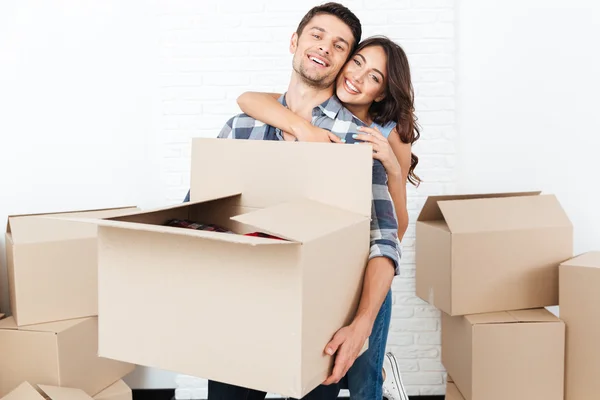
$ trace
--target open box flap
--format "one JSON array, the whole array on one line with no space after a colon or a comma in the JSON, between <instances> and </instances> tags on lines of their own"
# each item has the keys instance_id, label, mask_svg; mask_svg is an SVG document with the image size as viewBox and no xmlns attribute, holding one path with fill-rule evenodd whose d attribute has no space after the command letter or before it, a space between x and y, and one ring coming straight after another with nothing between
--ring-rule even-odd
<instances>
[{"instance_id":1,"label":"open box flap","mask_svg":"<svg viewBox=\"0 0 600 400\"><path fill-rule=\"evenodd\" d=\"M236 216L230 219L255 227L259 231L286 239L303 243L310 241L358 223L368 220L365 216L309 199L300 199L298 200L284 203Z\"/></svg>"},{"instance_id":2,"label":"open box flap","mask_svg":"<svg viewBox=\"0 0 600 400\"><path fill-rule=\"evenodd\" d=\"M527 192L516 192L494 193L470 194L439 195L435 196L429 196L426 201L420 212L417 221L428 221L443 220L444 216L437 202L453 200L463 200L478 199L511 197L524 196L532 196L539 195L541 191L531 191Z\"/></svg>"},{"instance_id":3,"label":"open box flap","mask_svg":"<svg viewBox=\"0 0 600 400\"><path fill-rule=\"evenodd\" d=\"M556 227L570 227L571 223L566 213L554 195L539 195L535 196L513 196L502 198L496 198L449 200L438 201L438 205L451 232L456 233L467 233L514 230Z\"/></svg>"},{"instance_id":4,"label":"open box flap","mask_svg":"<svg viewBox=\"0 0 600 400\"><path fill-rule=\"evenodd\" d=\"M85 223L92 223L100 227L104 227L128 230L129 231L150 232L162 234L173 235L233 243L251 245L274 245L289 244L290 242L265 238L235 234L198 230L184 228L150 224L137 222L132 222L108 220L88 220L74 219L74 221Z\"/></svg>"},{"instance_id":5,"label":"open box flap","mask_svg":"<svg viewBox=\"0 0 600 400\"><path fill-rule=\"evenodd\" d=\"M180 203L168 206L152 208L152 209L141 210L112 218L105 218L106 220L127 221L144 220L136 217L143 216L175 209L180 208L187 208L199 204L218 200L222 200L242 195L240 191L234 190L224 190L218 195L212 196L206 195L199 199L184 203Z\"/></svg>"}]
</instances>

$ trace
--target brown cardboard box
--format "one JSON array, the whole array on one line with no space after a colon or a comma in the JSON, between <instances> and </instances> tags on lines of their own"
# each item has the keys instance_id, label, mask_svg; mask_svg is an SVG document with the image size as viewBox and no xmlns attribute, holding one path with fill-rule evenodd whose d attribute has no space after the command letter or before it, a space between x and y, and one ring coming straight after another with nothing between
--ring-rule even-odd
<instances>
[{"instance_id":1,"label":"brown cardboard box","mask_svg":"<svg viewBox=\"0 0 600 400\"><path fill-rule=\"evenodd\" d=\"M34 385L42 384L78 388L93 396L131 372L136 367L130 364L102 358L97 356L98 342L98 318L94 317L21 327L17 327L13 318L9 317L0 321L0 391L1 397L26 380Z\"/></svg>"},{"instance_id":2,"label":"brown cardboard box","mask_svg":"<svg viewBox=\"0 0 600 400\"><path fill-rule=\"evenodd\" d=\"M89 218L101 218L125 214L138 209L134 207L112 209L22 216L9 216L6 237L7 264L12 315L19 326L35 324L97 315L97 260L96 227L64 221L40 218L47 215Z\"/></svg>"},{"instance_id":3,"label":"brown cardboard box","mask_svg":"<svg viewBox=\"0 0 600 400\"><path fill-rule=\"evenodd\" d=\"M529 400L533 399L556 400L563 400L565 323L545 309L536 309L458 316L452 317L442 312L442 362L465 400Z\"/></svg>"},{"instance_id":4,"label":"brown cardboard box","mask_svg":"<svg viewBox=\"0 0 600 400\"><path fill-rule=\"evenodd\" d=\"M532 192L471 195L433 196L428 198L418 218L416 225L416 295L451 316L544 307L558 304L558 265L573 256L573 227L555 196Z\"/></svg>"},{"instance_id":5,"label":"brown cardboard box","mask_svg":"<svg viewBox=\"0 0 600 400\"><path fill-rule=\"evenodd\" d=\"M122 380L120 380L115 383L97 394L92 398L95 400L132 400L132 389Z\"/></svg>"},{"instance_id":6,"label":"brown cardboard box","mask_svg":"<svg viewBox=\"0 0 600 400\"><path fill-rule=\"evenodd\" d=\"M565 400L587 400L596 396L600 391L600 335L600 252L590 252L578 256L561 264L559 268L560 291L559 304L560 317L566 323Z\"/></svg>"},{"instance_id":7,"label":"brown cardboard box","mask_svg":"<svg viewBox=\"0 0 600 400\"><path fill-rule=\"evenodd\" d=\"M1 399L4 400L46 400L46 398L52 400L92 400L92 398L79 388L71 388L46 385L37 385L37 389L27 381L23 382L8 394Z\"/></svg>"},{"instance_id":8,"label":"brown cardboard box","mask_svg":"<svg viewBox=\"0 0 600 400\"><path fill-rule=\"evenodd\" d=\"M213 140L194 141L192 202L120 218L97 221L99 242L99 354L106 357L299 398L324 381L331 369L332 358L324 354L324 348L336 331L351 321L358 303L369 249L372 152L368 146L345 146L311 143L279 143L263 141ZM211 232L164 226L170 217L224 225L239 234ZM255 230L287 239L281 240L242 235ZM346 170L341 177L329 174L341 166ZM210 169L201 168L200 164L209 162Z\"/></svg>"}]
</instances>

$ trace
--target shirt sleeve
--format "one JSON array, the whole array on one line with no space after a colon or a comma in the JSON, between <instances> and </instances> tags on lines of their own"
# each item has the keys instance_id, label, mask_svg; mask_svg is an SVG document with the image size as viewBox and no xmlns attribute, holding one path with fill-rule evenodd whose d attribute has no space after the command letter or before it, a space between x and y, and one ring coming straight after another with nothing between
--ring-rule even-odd
<instances>
[{"instance_id":1,"label":"shirt sleeve","mask_svg":"<svg viewBox=\"0 0 600 400\"><path fill-rule=\"evenodd\" d=\"M376 257L387 257L393 262L395 276L399 275L400 254L400 250L398 238L398 224L393 202L387 186L387 174L382 164L379 160L374 160L373 165L372 190L372 201L370 241L370 249L369 260Z\"/></svg>"},{"instance_id":2,"label":"shirt sleeve","mask_svg":"<svg viewBox=\"0 0 600 400\"><path fill-rule=\"evenodd\" d=\"M233 134L234 132L233 127L234 121L236 117L231 117L226 123L221 130L218 136L216 137L221 138L230 138L234 139L235 138Z\"/></svg>"}]
</instances>

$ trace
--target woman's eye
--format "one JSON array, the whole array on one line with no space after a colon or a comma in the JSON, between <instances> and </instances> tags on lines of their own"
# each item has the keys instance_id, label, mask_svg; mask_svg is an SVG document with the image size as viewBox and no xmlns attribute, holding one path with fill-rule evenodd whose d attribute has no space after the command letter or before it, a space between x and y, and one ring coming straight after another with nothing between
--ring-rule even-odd
<instances>
[{"instance_id":1,"label":"woman's eye","mask_svg":"<svg viewBox=\"0 0 600 400\"><path fill-rule=\"evenodd\" d=\"M355 59L354 60L355 64L359 66L360 66L360 64L359 60Z\"/></svg>"}]
</instances>

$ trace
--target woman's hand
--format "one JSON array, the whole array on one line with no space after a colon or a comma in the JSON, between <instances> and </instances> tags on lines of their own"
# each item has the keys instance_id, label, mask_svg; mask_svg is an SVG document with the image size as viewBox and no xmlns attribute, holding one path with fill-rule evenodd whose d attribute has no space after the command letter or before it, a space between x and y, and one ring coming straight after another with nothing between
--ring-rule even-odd
<instances>
[{"instance_id":1,"label":"woman's hand","mask_svg":"<svg viewBox=\"0 0 600 400\"><path fill-rule=\"evenodd\" d=\"M295 136L299 141L313 142L338 143L344 143L341 139L331 132L313 125L307 121L300 126L294 129L294 130L291 134Z\"/></svg>"},{"instance_id":2,"label":"woman's hand","mask_svg":"<svg viewBox=\"0 0 600 400\"><path fill-rule=\"evenodd\" d=\"M400 176L401 172L401 168L398 160L386 137L384 137L378 129L367 127L359 127L358 129L365 133L354 135L354 138L361 141L365 144L371 144L373 147L373 158L381 161L388 175Z\"/></svg>"}]
</instances>

